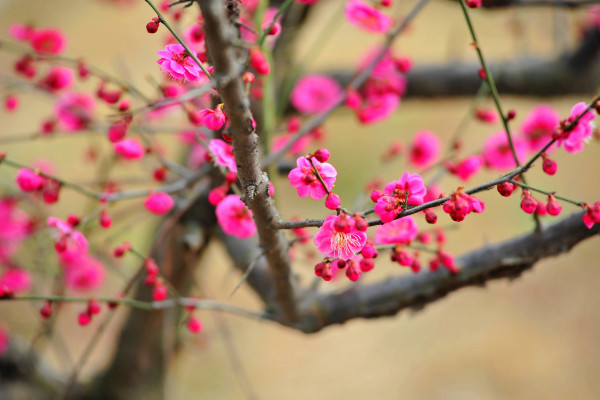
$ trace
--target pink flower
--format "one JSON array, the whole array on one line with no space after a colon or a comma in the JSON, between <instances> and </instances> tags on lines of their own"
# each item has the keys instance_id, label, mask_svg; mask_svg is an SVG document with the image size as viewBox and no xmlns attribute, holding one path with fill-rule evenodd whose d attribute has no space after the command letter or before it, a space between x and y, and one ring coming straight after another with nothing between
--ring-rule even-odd
<instances>
[{"instance_id":1,"label":"pink flower","mask_svg":"<svg viewBox=\"0 0 600 400\"><path fill-rule=\"evenodd\" d=\"M382 95L376 95L370 96L365 99L365 104L357 110L357 115L360 122L364 124L368 124L378 122L388 118L398 106L400 102L399 95L392 93Z\"/></svg>"},{"instance_id":2,"label":"pink flower","mask_svg":"<svg viewBox=\"0 0 600 400\"><path fill-rule=\"evenodd\" d=\"M42 30L38 30L34 32L31 38L31 45L33 50L41 54L61 54L66 46L66 39L63 33L56 29L44 29Z\"/></svg>"},{"instance_id":3,"label":"pink flower","mask_svg":"<svg viewBox=\"0 0 600 400\"><path fill-rule=\"evenodd\" d=\"M529 152L536 152L542 149L552 138L553 133L559 125L560 118L557 112L551 107L547 105L539 105L531 111L521 125L521 130L525 140L529 147Z\"/></svg>"},{"instance_id":4,"label":"pink flower","mask_svg":"<svg viewBox=\"0 0 600 400\"><path fill-rule=\"evenodd\" d=\"M475 117L480 121L488 123L494 123L498 121L498 115L496 111L494 110L481 108L477 108L474 112L475 113Z\"/></svg>"},{"instance_id":5,"label":"pink flower","mask_svg":"<svg viewBox=\"0 0 600 400\"><path fill-rule=\"evenodd\" d=\"M26 168L21 168L18 172L16 179L16 183L18 184L22 191L26 192L30 192L39 190L44 182L44 178L38 174Z\"/></svg>"},{"instance_id":6,"label":"pink flower","mask_svg":"<svg viewBox=\"0 0 600 400\"><path fill-rule=\"evenodd\" d=\"M423 204L425 195L427 191L420 175L416 174L411 174L405 171L400 180L389 182L384 189L384 195L378 198L375 207L375 212L379 215L382 222L387 223L395 219L405 207L405 203L412 205L416 205Z\"/></svg>"},{"instance_id":7,"label":"pink flower","mask_svg":"<svg viewBox=\"0 0 600 400\"><path fill-rule=\"evenodd\" d=\"M233 146L228 144L222 140L218 139L214 139L209 142L209 151L213 157L213 161L218 165L222 167L228 168L231 172L237 172L237 166L235 160L233 149Z\"/></svg>"},{"instance_id":8,"label":"pink flower","mask_svg":"<svg viewBox=\"0 0 600 400\"><path fill-rule=\"evenodd\" d=\"M199 111L197 115L199 119L208 129L217 130L221 129L223 126L228 124L228 119L227 115L223 112L223 104L221 104L214 109L204 109Z\"/></svg>"},{"instance_id":9,"label":"pink flower","mask_svg":"<svg viewBox=\"0 0 600 400\"><path fill-rule=\"evenodd\" d=\"M14 39L22 41L26 41L30 40L33 36L35 32L34 28L30 26L17 23L12 23L9 28L9 35L13 37Z\"/></svg>"},{"instance_id":10,"label":"pink flower","mask_svg":"<svg viewBox=\"0 0 600 400\"><path fill-rule=\"evenodd\" d=\"M62 129L71 132L85 129L93 119L93 114L95 106L95 101L91 95L84 93L73 93L66 93L57 100L54 107L55 114Z\"/></svg>"},{"instance_id":11,"label":"pink flower","mask_svg":"<svg viewBox=\"0 0 600 400\"><path fill-rule=\"evenodd\" d=\"M314 242L319 252L329 257L347 260L353 257L356 253L360 252L366 243L367 238L366 233L356 229L353 218L347 218L347 228L343 233L336 230L335 222L339 217L330 214L326 219L314 238Z\"/></svg>"},{"instance_id":12,"label":"pink flower","mask_svg":"<svg viewBox=\"0 0 600 400\"><path fill-rule=\"evenodd\" d=\"M462 161L458 165L451 163L444 164L448 170L448 171L457 176L464 181L468 181L471 177L479 172L481 168L484 164L484 158L480 155L473 155L468 157Z\"/></svg>"},{"instance_id":13,"label":"pink flower","mask_svg":"<svg viewBox=\"0 0 600 400\"><path fill-rule=\"evenodd\" d=\"M291 94L290 99L293 106L302 113L309 114L316 114L324 112L333 106L339 99L343 91L340 85L333 79L324 75L307 75L298 80Z\"/></svg>"},{"instance_id":14,"label":"pink flower","mask_svg":"<svg viewBox=\"0 0 600 400\"><path fill-rule=\"evenodd\" d=\"M501 131L489 136L484 145L483 156L488 167L499 170L506 170L516 167L513 155L505 132ZM513 138L513 142L519 161L522 162L525 158L527 150L527 145L522 141L517 138Z\"/></svg>"},{"instance_id":15,"label":"pink flower","mask_svg":"<svg viewBox=\"0 0 600 400\"><path fill-rule=\"evenodd\" d=\"M123 158L133 160L137 160L143 158L145 151L144 147L135 139L124 139L114 144L114 151Z\"/></svg>"},{"instance_id":16,"label":"pink flower","mask_svg":"<svg viewBox=\"0 0 600 400\"><path fill-rule=\"evenodd\" d=\"M592 122L596 115L591 110L586 112L578 121L572 129L564 133L558 141L558 146L564 145L565 150L570 153L577 153L582 151L585 143L590 139L593 133ZM583 101L573 106L570 116L565 122L568 124L572 123L579 115L583 114L587 107Z\"/></svg>"},{"instance_id":17,"label":"pink flower","mask_svg":"<svg viewBox=\"0 0 600 400\"><path fill-rule=\"evenodd\" d=\"M16 207L16 201L9 198L0 199L0 264L4 263L8 263L9 258L17 251L23 239L27 236L30 231L30 222L26 213Z\"/></svg>"},{"instance_id":18,"label":"pink flower","mask_svg":"<svg viewBox=\"0 0 600 400\"><path fill-rule=\"evenodd\" d=\"M409 154L409 161L415 166L421 168L426 168L434 163L439 155L441 147L441 143L438 137L430 131L421 131L416 134L412 142Z\"/></svg>"},{"instance_id":19,"label":"pink flower","mask_svg":"<svg viewBox=\"0 0 600 400\"><path fill-rule=\"evenodd\" d=\"M47 220L47 226L55 229L51 231L51 235L55 238L55 249L59 252L60 256L63 261L68 261L79 256L79 254L88 252L88 242L84 235L79 231L73 229L71 225L64 221L54 217L49 217Z\"/></svg>"},{"instance_id":20,"label":"pink flower","mask_svg":"<svg viewBox=\"0 0 600 400\"><path fill-rule=\"evenodd\" d=\"M165 50L158 51L158 55L161 57L157 62L167 74L172 79L179 81L187 80L190 81L198 81L204 73L196 63L189 55L181 44L170 44L165 47Z\"/></svg>"},{"instance_id":21,"label":"pink flower","mask_svg":"<svg viewBox=\"0 0 600 400\"><path fill-rule=\"evenodd\" d=\"M443 206L443 211L449 214L452 220L459 222L463 221L468 213L474 212L479 213L483 212L485 208L485 204L480 200L474 196L464 193L459 190L459 191L453 194L450 199L445 202Z\"/></svg>"},{"instance_id":22,"label":"pink flower","mask_svg":"<svg viewBox=\"0 0 600 400\"><path fill-rule=\"evenodd\" d=\"M418 236L418 227L411 215L405 217L386 223L378 227L375 233L375 243L381 244L410 243Z\"/></svg>"},{"instance_id":23,"label":"pink flower","mask_svg":"<svg viewBox=\"0 0 600 400\"><path fill-rule=\"evenodd\" d=\"M74 80L74 73L71 69L64 67L58 66L54 66L48 73L39 83L40 87L51 92L56 92L65 89L69 88L73 84Z\"/></svg>"},{"instance_id":24,"label":"pink flower","mask_svg":"<svg viewBox=\"0 0 600 400\"><path fill-rule=\"evenodd\" d=\"M188 165L190 168L197 169L203 165L207 160L208 152L204 146L200 144L194 144L188 156Z\"/></svg>"},{"instance_id":25,"label":"pink flower","mask_svg":"<svg viewBox=\"0 0 600 400\"><path fill-rule=\"evenodd\" d=\"M28 271L22 269L16 268L7 268L4 272L0 277L0 288L4 287L12 291L16 294L26 291L31 287L31 277Z\"/></svg>"},{"instance_id":26,"label":"pink flower","mask_svg":"<svg viewBox=\"0 0 600 400\"><path fill-rule=\"evenodd\" d=\"M146 199L144 203L145 208L153 214L162 215L167 213L174 207L175 203L171 196L169 194L161 192L150 194Z\"/></svg>"},{"instance_id":27,"label":"pink flower","mask_svg":"<svg viewBox=\"0 0 600 400\"><path fill-rule=\"evenodd\" d=\"M253 236L256 231L256 226L252 217L252 213L237 195L227 195L216 207L216 214L218 222L221 227L226 234L235 236L241 239L247 238Z\"/></svg>"},{"instance_id":28,"label":"pink flower","mask_svg":"<svg viewBox=\"0 0 600 400\"><path fill-rule=\"evenodd\" d=\"M271 147L273 152L277 152L283 148L295 135L287 133L281 133L283 134L274 135L271 142ZM297 141L292 146L288 152L293 155L298 155L306 152L306 148L310 145L311 141L311 137L308 135L304 135Z\"/></svg>"},{"instance_id":29,"label":"pink flower","mask_svg":"<svg viewBox=\"0 0 600 400\"><path fill-rule=\"evenodd\" d=\"M67 287L76 291L87 291L95 289L101 286L104 281L105 275L105 268L99 260L87 253L81 253L75 257L68 260L63 260L64 272L64 280Z\"/></svg>"},{"instance_id":30,"label":"pink flower","mask_svg":"<svg viewBox=\"0 0 600 400\"><path fill-rule=\"evenodd\" d=\"M591 229L595 223L600 223L600 201L599 201L592 205L588 205L586 213L583 214L582 218L584 223L588 229Z\"/></svg>"},{"instance_id":31,"label":"pink flower","mask_svg":"<svg viewBox=\"0 0 600 400\"><path fill-rule=\"evenodd\" d=\"M301 157L297 159L297 167L291 170L288 177L292 186L297 189L297 192L300 197L306 197L310 196L313 200L318 200L328 194L317 177L315 171L306 157ZM313 157L312 161L330 192L336 180L337 172L335 168L330 163L321 163Z\"/></svg>"},{"instance_id":32,"label":"pink flower","mask_svg":"<svg viewBox=\"0 0 600 400\"><path fill-rule=\"evenodd\" d=\"M367 3L359 0L352 0L346 3L345 15L347 20L352 24L366 31L377 33L383 33L388 31L394 21L391 18Z\"/></svg>"}]
</instances>

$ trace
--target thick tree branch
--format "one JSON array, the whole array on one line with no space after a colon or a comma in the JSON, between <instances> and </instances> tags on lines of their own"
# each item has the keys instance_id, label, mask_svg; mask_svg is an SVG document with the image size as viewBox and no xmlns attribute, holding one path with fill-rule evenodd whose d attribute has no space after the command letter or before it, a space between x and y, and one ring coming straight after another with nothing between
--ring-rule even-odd
<instances>
[{"instance_id":1,"label":"thick tree branch","mask_svg":"<svg viewBox=\"0 0 600 400\"><path fill-rule=\"evenodd\" d=\"M472 251L458 258L457 263L461 270L455 276L444 270L422 272L416 275L392 277L384 281L362 286L355 286L341 293L316 295L303 305L304 315L298 328L307 333L314 333L329 325L340 324L354 318L374 318L393 315L406 308L419 309L459 289L470 286L481 286L490 280L504 278L515 279L541 259L565 253L581 241L596 235L600 232L600 224L596 224L592 229L587 229L582 221L582 213L576 213L544 228L538 233L524 234L508 240Z\"/></svg>"},{"instance_id":2,"label":"thick tree branch","mask_svg":"<svg viewBox=\"0 0 600 400\"><path fill-rule=\"evenodd\" d=\"M198 0L205 21L206 41L208 51L215 69L215 79L217 88L223 100L229 118L230 128L233 135L233 144L239 179L244 190L245 202L252 211L260 239L260 245L265 253L265 257L274 281L276 299L285 317L291 322L297 317L294 289L291 278L288 246L283 233L273 227L271 223L278 215L268 191L268 178L260 169L258 157L258 138L252 126L252 117L241 77L241 64L235 52L235 48L231 45L236 36L236 32L225 16L224 4L217 0Z\"/></svg>"}]
</instances>

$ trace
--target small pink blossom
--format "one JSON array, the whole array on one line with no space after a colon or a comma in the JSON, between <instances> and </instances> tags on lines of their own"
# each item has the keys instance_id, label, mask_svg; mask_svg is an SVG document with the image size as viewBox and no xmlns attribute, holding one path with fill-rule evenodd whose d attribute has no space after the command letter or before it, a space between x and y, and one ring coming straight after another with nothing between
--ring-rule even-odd
<instances>
[{"instance_id":1,"label":"small pink blossom","mask_svg":"<svg viewBox=\"0 0 600 400\"><path fill-rule=\"evenodd\" d=\"M416 134L412 142L409 153L409 161L415 166L419 168L426 168L432 165L439 156L441 148L441 142L436 135L429 131L421 131Z\"/></svg>"},{"instance_id":2,"label":"small pink blossom","mask_svg":"<svg viewBox=\"0 0 600 400\"><path fill-rule=\"evenodd\" d=\"M54 238L56 243L55 248L65 260L69 260L72 258L77 256L81 253L88 253L88 242L84 235L80 231L74 230L70 224L62 220L55 217L48 217L47 222L47 226L51 228L56 228L51 231L51 234Z\"/></svg>"},{"instance_id":3,"label":"small pink blossom","mask_svg":"<svg viewBox=\"0 0 600 400\"><path fill-rule=\"evenodd\" d=\"M114 151L123 158L133 160L137 160L143 158L145 151L144 147L140 144L137 140L129 138L120 141L114 144Z\"/></svg>"},{"instance_id":4,"label":"small pink blossom","mask_svg":"<svg viewBox=\"0 0 600 400\"><path fill-rule=\"evenodd\" d=\"M51 92L58 92L58 91L70 88L74 82L74 74L73 70L68 68L59 66L54 66L48 73L39 83L40 87Z\"/></svg>"},{"instance_id":5,"label":"small pink blossom","mask_svg":"<svg viewBox=\"0 0 600 400\"><path fill-rule=\"evenodd\" d=\"M12 23L9 28L8 32L10 36L17 40L23 41L27 41L31 39L35 33L35 29L31 26L25 25L18 23Z\"/></svg>"},{"instance_id":6,"label":"small pink blossom","mask_svg":"<svg viewBox=\"0 0 600 400\"><path fill-rule=\"evenodd\" d=\"M352 0L346 3L345 15L346 19L353 25L358 27L366 31L376 33L382 33L387 32L393 23L393 20L389 17L369 4L359 0Z\"/></svg>"},{"instance_id":7,"label":"small pink blossom","mask_svg":"<svg viewBox=\"0 0 600 400\"><path fill-rule=\"evenodd\" d=\"M478 108L474 110L475 116L478 120L483 122L492 124L497 122L499 118L497 112L494 110L482 108Z\"/></svg>"},{"instance_id":8,"label":"small pink blossom","mask_svg":"<svg viewBox=\"0 0 600 400\"><path fill-rule=\"evenodd\" d=\"M393 93L389 93L382 95L373 95L366 98L364 103L357 111L357 116L360 122L364 124L370 124L384 120L391 116L400 103L400 99L399 96Z\"/></svg>"},{"instance_id":9,"label":"small pink blossom","mask_svg":"<svg viewBox=\"0 0 600 400\"><path fill-rule=\"evenodd\" d=\"M16 179L16 183L18 184L22 191L26 192L30 192L39 190L44 182L44 178L35 172L25 168L21 168L18 172Z\"/></svg>"},{"instance_id":10,"label":"small pink blossom","mask_svg":"<svg viewBox=\"0 0 600 400\"><path fill-rule=\"evenodd\" d=\"M7 268L0 276L0 288L4 287L5 288L10 290L16 294L27 291L31 286L32 281L31 276L28 271L18 268Z\"/></svg>"},{"instance_id":11,"label":"small pink blossom","mask_svg":"<svg viewBox=\"0 0 600 400\"><path fill-rule=\"evenodd\" d=\"M10 112L14 111L18 108L19 104L19 99L17 96L13 95L8 95L5 99L5 103L4 103L6 110Z\"/></svg>"},{"instance_id":12,"label":"small pink blossom","mask_svg":"<svg viewBox=\"0 0 600 400\"><path fill-rule=\"evenodd\" d=\"M204 124L208 129L217 130L221 129L223 126L228 124L228 118L223 109L223 103L214 109L205 109L198 111L197 115L202 124Z\"/></svg>"},{"instance_id":13,"label":"small pink blossom","mask_svg":"<svg viewBox=\"0 0 600 400\"><path fill-rule=\"evenodd\" d=\"M416 174L411 174L405 171L400 180L389 182L384 189L384 194L378 198L375 207L375 212L379 215L382 222L387 223L395 219L404 209L406 203L410 205L416 205L423 204L425 195L427 191L420 175Z\"/></svg>"},{"instance_id":14,"label":"small pink blossom","mask_svg":"<svg viewBox=\"0 0 600 400\"><path fill-rule=\"evenodd\" d=\"M175 202L169 194L161 192L150 194L146 199L144 203L145 208L152 213L159 215L163 215L167 213L175 206Z\"/></svg>"},{"instance_id":15,"label":"small pink blossom","mask_svg":"<svg viewBox=\"0 0 600 400\"><path fill-rule=\"evenodd\" d=\"M319 252L329 257L347 260L352 258L355 254L360 252L366 243L367 238L366 233L356 229L353 218L347 218L348 228L346 232L339 232L335 229L334 222L338 217L334 215L328 215L314 238L314 242Z\"/></svg>"},{"instance_id":16,"label":"small pink blossom","mask_svg":"<svg viewBox=\"0 0 600 400\"><path fill-rule=\"evenodd\" d=\"M591 229L595 223L600 223L600 200L594 204L586 206L586 211L582 217L584 223L588 229Z\"/></svg>"},{"instance_id":17,"label":"small pink blossom","mask_svg":"<svg viewBox=\"0 0 600 400\"><path fill-rule=\"evenodd\" d=\"M104 281L105 275L105 268L99 260L87 253L81 253L74 257L68 260L62 260L64 269L64 280L67 287L78 292L93 290L101 286Z\"/></svg>"},{"instance_id":18,"label":"small pink blossom","mask_svg":"<svg viewBox=\"0 0 600 400\"><path fill-rule=\"evenodd\" d=\"M340 98L343 91L340 85L334 79L324 75L307 75L298 80L291 94L290 99L293 106L299 111L306 114L316 114L324 112L332 107Z\"/></svg>"},{"instance_id":19,"label":"small pink blossom","mask_svg":"<svg viewBox=\"0 0 600 400\"><path fill-rule=\"evenodd\" d=\"M498 170L507 170L516 167L512 151L506 133L502 131L500 131L488 137L488 138L484 144L483 156L488 167ZM527 145L521 140L517 138L513 138L513 142L518 159L521 163L525 159L527 151Z\"/></svg>"},{"instance_id":20,"label":"small pink blossom","mask_svg":"<svg viewBox=\"0 0 600 400\"><path fill-rule=\"evenodd\" d=\"M297 189L297 192L300 197L306 197L310 196L313 200L318 200L328 194L317 177L315 171L306 157L299 157L297 160L297 167L291 170L288 177L292 186ZM313 157L312 161L330 192L336 180L337 172L335 168L330 163L321 163Z\"/></svg>"},{"instance_id":21,"label":"small pink blossom","mask_svg":"<svg viewBox=\"0 0 600 400\"><path fill-rule=\"evenodd\" d=\"M66 46L66 39L64 35L60 30L54 29L44 29L42 30L36 30L32 35L30 44L34 51L41 54L61 54Z\"/></svg>"},{"instance_id":22,"label":"small pink blossom","mask_svg":"<svg viewBox=\"0 0 600 400\"><path fill-rule=\"evenodd\" d=\"M55 114L62 129L69 132L77 131L85 129L89 125L93 118L93 114L95 106L95 102L92 96L88 94L71 92L72 93L66 93L57 100L54 107Z\"/></svg>"},{"instance_id":23,"label":"small pink blossom","mask_svg":"<svg viewBox=\"0 0 600 400\"><path fill-rule=\"evenodd\" d=\"M196 63L189 55L182 44L169 44L162 50L158 51L158 55L161 57L157 62L167 74L172 79L179 81L187 80L188 81L196 81L200 80L204 73Z\"/></svg>"},{"instance_id":24,"label":"small pink blossom","mask_svg":"<svg viewBox=\"0 0 600 400\"><path fill-rule=\"evenodd\" d=\"M592 110L586 111L587 106L583 101L573 106L569 118L565 121L567 125L576 120L581 114L585 113L578 121L572 129L563 133L561 137L558 141L558 146L564 145L565 150L570 153L577 153L582 151L585 143L587 143L592 136L593 132L592 123L595 117L595 115Z\"/></svg>"},{"instance_id":25,"label":"small pink blossom","mask_svg":"<svg viewBox=\"0 0 600 400\"><path fill-rule=\"evenodd\" d=\"M449 172L456 175L463 181L467 181L474 175L478 173L481 169L485 162L484 158L480 155L472 155L463 160L459 164L447 163L445 165Z\"/></svg>"},{"instance_id":26,"label":"small pink blossom","mask_svg":"<svg viewBox=\"0 0 600 400\"><path fill-rule=\"evenodd\" d=\"M375 233L375 243L381 244L410 243L418 236L418 227L411 215L405 217L386 223L378 227Z\"/></svg>"},{"instance_id":27,"label":"small pink blossom","mask_svg":"<svg viewBox=\"0 0 600 400\"><path fill-rule=\"evenodd\" d=\"M204 145L198 144L194 144L188 156L187 164L190 168L197 169L206 163L207 159L208 152Z\"/></svg>"},{"instance_id":28,"label":"small pink blossom","mask_svg":"<svg viewBox=\"0 0 600 400\"><path fill-rule=\"evenodd\" d=\"M231 171L237 173L237 166L236 164L232 145L228 144L222 140L218 139L214 139L209 142L209 151L213 157L213 161L219 166L227 168Z\"/></svg>"},{"instance_id":29,"label":"small pink blossom","mask_svg":"<svg viewBox=\"0 0 600 400\"><path fill-rule=\"evenodd\" d=\"M252 218L252 213L237 195L227 195L216 207L216 214L218 222L221 227L226 234L235 236L241 239L247 238L253 236L256 231L256 226L254 221Z\"/></svg>"},{"instance_id":30,"label":"small pink blossom","mask_svg":"<svg viewBox=\"0 0 600 400\"><path fill-rule=\"evenodd\" d=\"M543 104L534 108L526 117L521 126L521 131L528 146L530 152L536 152L542 149L552 138L554 131L558 128L560 120L559 114L550 106ZM550 148L546 152L552 149Z\"/></svg>"},{"instance_id":31,"label":"small pink blossom","mask_svg":"<svg viewBox=\"0 0 600 400\"><path fill-rule=\"evenodd\" d=\"M293 144L289 151L289 153L296 156L300 154L305 153L307 148L311 142L311 137L308 135L304 135L298 140ZM271 147L273 152L277 152L283 148L295 135L287 133L284 133L273 136L271 143Z\"/></svg>"},{"instance_id":32,"label":"small pink blossom","mask_svg":"<svg viewBox=\"0 0 600 400\"><path fill-rule=\"evenodd\" d=\"M7 263L10 258L18 249L22 241L30 232L30 221L26 213L16 207L16 201L9 198L0 199L0 264Z\"/></svg>"}]
</instances>

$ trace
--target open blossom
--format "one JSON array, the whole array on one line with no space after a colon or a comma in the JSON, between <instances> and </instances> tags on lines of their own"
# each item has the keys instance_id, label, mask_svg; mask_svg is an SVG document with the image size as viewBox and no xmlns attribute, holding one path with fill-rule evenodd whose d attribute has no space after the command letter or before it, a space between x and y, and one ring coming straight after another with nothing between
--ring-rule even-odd
<instances>
[{"instance_id":1,"label":"open blossom","mask_svg":"<svg viewBox=\"0 0 600 400\"><path fill-rule=\"evenodd\" d=\"M54 238L56 243L55 248L61 255L61 257L67 260L77 256L79 253L88 253L88 242L84 235L80 231L74 230L70 224L62 220L55 217L49 217L47 220L47 227L54 228L51 232L51 234Z\"/></svg>"},{"instance_id":2,"label":"open blossom","mask_svg":"<svg viewBox=\"0 0 600 400\"><path fill-rule=\"evenodd\" d=\"M552 107L543 104L536 107L527 115L521 126L521 131L528 146L530 152L536 152L542 149L552 138L553 133L558 126L560 121L560 118L558 114ZM552 147L547 150L547 152L552 149Z\"/></svg>"},{"instance_id":3,"label":"open blossom","mask_svg":"<svg viewBox=\"0 0 600 400\"><path fill-rule=\"evenodd\" d=\"M484 145L483 156L488 167L498 170L507 170L516 167L516 165L512 151L506 133L501 131L489 136ZM527 146L523 141L513 137L513 142L518 159L521 163L525 159L527 151Z\"/></svg>"},{"instance_id":4,"label":"open blossom","mask_svg":"<svg viewBox=\"0 0 600 400\"><path fill-rule=\"evenodd\" d=\"M99 260L87 253L79 253L77 256L66 259L60 258L64 268L64 278L66 286L72 290L77 291L88 291L93 290L101 286L104 281L105 275L105 268Z\"/></svg>"},{"instance_id":5,"label":"open blossom","mask_svg":"<svg viewBox=\"0 0 600 400\"><path fill-rule=\"evenodd\" d=\"M274 135L271 142L271 148L273 152L277 152L281 150L295 135L288 133L281 133L283 134ZM310 145L311 141L311 137L308 135L304 135L298 140L293 144L289 151L290 154L294 155L298 155L306 152L306 148Z\"/></svg>"},{"instance_id":6,"label":"open blossom","mask_svg":"<svg viewBox=\"0 0 600 400\"><path fill-rule=\"evenodd\" d=\"M9 198L0 199L0 264L7 263L10 258L18 249L21 243L30 231L30 222L26 213L16 207L16 201Z\"/></svg>"},{"instance_id":7,"label":"open blossom","mask_svg":"<svg viewBox=\"0 0 600 400\"><path fill-rule=\"evenodd\" d=\"M51 92L56 92L62 90L67 89L73 85L74 81L74 73L72 69L60 66L54 66L48 73L39 83L38 85L42 88Z\"/></svg>"},{"instance_id":8,"label":"open blossom","mask_svg":"<svg viewBox=\"0 0 600 400\"><path fill-rule=\"evenodd\" d=\"M558 141L558 146L564 145L565 150L570 153L577 153L582 151L585 143L590 139L593 133L592 123L595 117L594 111L587 111L578 121L573 128L568 131L563 133L561 137ZM573 106L569 118L565 121L567 125L571 123L585 111L587 107L583 101Z\"/></svg>"},{"instance_id":9,"label":"open blossom","mask_svg":"<svg viewBox=\"0 0 600 400\"><path fill-rule=\"evenodd\" d=\"M158 55L161 57L157 62L167 74L172 79L180 81L186 80L189 81L198 81L204 73L196 63L189 55L182 44L171 44L166 46L164 50L158 51Z\"/></svg>"},{"instance_id":10,"label":"open blossom","mask_svg":"<svg viewBox=\"0 0 600 400\"><path fill-rule=\"evenodd\" d=\"M149 211L154 214L161 215L168 213L175 205L173 198L169 194L161 192L150 194L146 199L144 203L145 208Z\"/></svg>"},{"instance_id":11,"label":"open blossom","mask_svg":"<svg viewBox=\"0 0 600 400\"><path fill-rule=\"evenodd\" d=\"M360 122L364 124L370 124L384 120L391 116L400 103L400 98L394 92L381 95L372 95L366 98L364 103L361 107L357 109L357 116Z\"/></svg>"},{"instance_id":12,"label":"open blossom","mask_svg":"<svg viewBox=\"0 0 600 400\"><path fill-rule=\"evenodd\" d=\"M31 287L32 280L29 272L23 269L10 267L6 269L0 276L0 288L5 288L10 290L16 294L26 291Z\"/></svg>"},{"instance_id":13,"label":"open blossom","mask_svg":"<svg viewBox=\"0 0 600 400\"><path fill-rule=\"evenodd\" d=\"M209 151L213 156L213 161L218 165L222 167L228 168L231 172L237 172L237 166L236 164L232 145L228 144L222 140L218 139L214 139L209 142Z\"/></svg>"},{"instance_id":14,"label":"open blossom","mask_svg":"<svg viewBox=\"0 0 600 400\"><path fill-rule=\"evenodd\" d=\"M42 186L44 182L44 178L37 173L25 168L21 168L18 172L16 179L16 182L23 192L30 192L39 190Z\"/></svg>"},{"instance_id":15,"label":"open blossom","mask_svg":"<svg viewBox=\"0 0 600 400\"><path fill-rule=\"evenodd\" d=\"M587 211L584 213L582 218L584 223L588 229L591 229L595 223L600 223L600 200L594 204L586 206Z\"/></svg>"},{"instance_id":16,"label":"open blossom","mask_svg":"<svg viewBox=\"0 0 600 400\"><path fill-rule=\"evenodd\" d=\"M463 160L457 164L449 162L444 164L447 169L450 173L454 174L462 180L467 181L474 175L480 171L485 162L484 158L480 155L472 155Z\"/></svg>"},{"instance_id":17,"label":"open blossom","mask_svg":"<svg viewBox=\"0 0 600 400\"><path fill-rule=\"evenodd\" d=\"M317 114L325 111L332 107L338 100L342 92L342 88L334 79L324 75L307 75L298 80L291 94L290 99L293 106L302 113L311 114Z\"/></svg>"},{"instance_id":18,"label":"open blossom","mask_svg":"<svg viewBox=\"0 0 600 400\"><path fill-rule=\"evenodd\" d=\"M198 119L199 117L200 122L204 124L208 129L217 130L221 129L224 125L227 126L228 122L228 118L226 114L223 109L223 104L219 104L215 109L206 109L200 110L197 114Z\"/></svg>"},{"instance_id":19,"label":"open blossom","mask_svg":"<svg viewBox=\"0 0 600 400\"><path fill-rule=\"evenodd\" d=\"M417 133L413 139L409 153L409 161L415 166L421 168L426 168L434 163L439 155L441 148L441 142L436 135L429 131L422 131Z\"/></svg>"},{"instance_id":20,"label":"open blossom","mask_svg":"<svg viewBox=\"0 0 600 400\"><path fill-rule=\"evenodd\" d=\"M189 153L187 163L190 168L197 169L203 165L207 161L207 157L208 153L204 145L198 144L194 144L192 148Z\"/></svg>"},{"instance_id":21,"label":"open blossom","mask_svg":"<svg viewBox=\"0 0 600 400\"><path fill-rule=\"evenodd\" d=\"M31 38L30 44L34 51L41 54L61 54L66 46L66 39L64 35L60 30L54 29L43 29L41 30L35 30Z\"/></svg>"},{"instance_id":22,"label":"open blossom","mask_svg":"<svg viewBox=\"0 0 600 400\"><path fill-rule=\"evenodd\" d=\"M345 15L346 19L352 24L366 31L377 33L383 33L388 31L394 21L391 18L369 4L359 0L352 0L346 3Z\"/></svg>"},{"instance_id":23,"label":"open blossom","mask_svg":"<svg viewBox=\"0 0 600 400\"><path fill-rule=\"evenodd\" d=\"M354 219L350 217L346 219L347 228L342 232L336 230L335 222L338 216L333 215L329 215L326 219L314 238L314 242L319 252L329 257L347 260L351 258L357 253L361 251L365 244L367 239L366 233L356 229Z\"/></svg>"},{"instance_id":24,"label":"open blossom","mask_svg":"<svg viewBox=\"0 0 600 400\"><path fill-rule=\"evenodd\" d=\"M218 222L221 227L226 234L235 236L241 239L248 238L255 234L256 230L256 226L254 221L252 218L252 213L237 195L227 195L216 207L216 214Z\"/></svg>"},{"instance_id":25,"label":"open blossom","mask_svg":"<svg viewBox=\"0 0 600 400\"><path fill-rule=\"evenodd\" d=\"M389 182L384 189L384 194L378 198L375 207L375 211L380 217L383 223L387 223L395 219L405 207L405 204L412 205L416 205L423 204L425 195L427 191L420 175L416 174L411 174L405 171L400 180Z\"/></svg>"},{"instance_id":26,"label":"open blossom","mask_svg":"<svg viewBox=\"0 0 600 400\"><path fill-rule=\"evenodd\" d=\"M418 232L418 227L411 215L386 223L378 227L375 233L375 243L380 244L411 243L417 236Z\"/></svg>"},{"instance_id":27,"label":"open blossom","mask_svg":"<svg viewBox=\"0 0 600 400\"><path fill-rule=\"evenodd\" d=\"M306 197L310 196L313 200L319 200L327 194L325 189L317 177L316 172L309 161L304 157L297 158L297 167L291 170L288 177L292 186L297 189L297 192L300 197ZM335 168L330 163L322 163L313 157L312 161L316 169L319 173L328 190L331 191L332 187L336 180L337 172Z\"/></svg>"},{"instance_id":28,"label":"open blossom","mask_svg":"<svg viewBox=\"0 0 600 400\"><path fill-rule=\"evenodd\" d=\"M123 158L133 160L137 160L143 158L145 151L144 147L135 139L124 139L114 144L114 151Z\"/></svg>"},{"instance_id":29,"label":"open blossom","mask_svg":"<svg viewBox=\"0 0 600 400\"><path fill-rule=\"evenodd\" d=\"M90 95L85 93L78 93L73 92L69 93L66 93L57 100L54 107L55 114L62 129L69 132L77 131L85 129L89 124L92 121L95 104L94 98Z\"/></svg>"},{"instance_id":30,"label":"open blossom","mask_svg":"<svg viewBox=\"0 0 600 400\"><path fill-rule=\"evenodd\" d=\"M24 25L17 23L12 23L9 27L8 34L16 40L27 41L31 39L35 31L35 30L32 26Z\"/></svg>"}]
</instances>

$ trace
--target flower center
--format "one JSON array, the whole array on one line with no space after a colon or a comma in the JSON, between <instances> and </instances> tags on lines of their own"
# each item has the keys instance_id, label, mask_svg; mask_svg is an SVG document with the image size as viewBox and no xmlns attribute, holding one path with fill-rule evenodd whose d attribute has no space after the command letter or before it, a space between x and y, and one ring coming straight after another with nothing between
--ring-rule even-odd
<instances>
[{"instance_id":1,"label":"flower center","mask_svg":"<svg viewBox=\"0 0 600 400\"><path fill-rule=\"evenodd\" d=\"M353 253L352 248L356 248L360 246L360 242L358 236L352 233L335 232L331 238L331 247L334 251L334 255L339 256L351 252Z\"/></svg>"}]
</instances>

